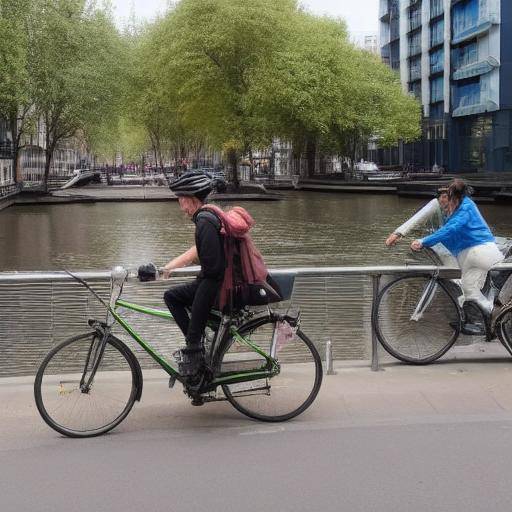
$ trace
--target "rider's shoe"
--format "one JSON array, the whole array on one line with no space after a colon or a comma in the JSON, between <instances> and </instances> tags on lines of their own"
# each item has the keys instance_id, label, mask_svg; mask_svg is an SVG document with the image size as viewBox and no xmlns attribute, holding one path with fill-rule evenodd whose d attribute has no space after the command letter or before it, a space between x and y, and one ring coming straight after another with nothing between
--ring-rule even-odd
<instances>
[{"instance_id":1,"label":"rider's shoe","mask_svg":"<svg viewBox=\"0 0 512 512\"><path fill-rule=\"evenodd\" d=\"M476 336L480 335L481 336L486 335L485 328L482 324L474 323L466 323L464 324L463 324L460 332L465 335Z\"/></svg>"},{"instance_id":2,"label":"rider's shoe","mask_svg":"<svg viewBox=\"0 0 512 512\"><path fill-rule=\"evenodd\" d=\"M193 398L191 402L191 405L196 406L200 406L204 405L204 401L202 397L201 396L197 396Z\"/></svg>"},{"instance_id":3,"label":"rider's shoe","mask_svg":"<svg viewBox=\"0 0 512 512\"><path fill-rule=\"evenodd\" d=\"M204 360L205 352L203 346L191 347L186 346L176 351L173 355L177 362L180 375L191 381L200 380L201 375L204 364Z\"/></svg>"}]
</instances>

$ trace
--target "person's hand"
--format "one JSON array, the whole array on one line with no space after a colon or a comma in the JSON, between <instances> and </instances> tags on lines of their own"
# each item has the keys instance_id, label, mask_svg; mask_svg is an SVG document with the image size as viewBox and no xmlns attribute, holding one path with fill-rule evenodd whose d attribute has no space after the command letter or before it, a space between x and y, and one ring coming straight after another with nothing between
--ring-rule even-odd
<instances>
[{"instance_id":1,"label":"person's hand","mask_svg":"<svg viewBox=\"0 0 512 512\"><path fill-rule=\"evenodd\" d=\"M160 268L160 273L163 279L169 279L171 275L172 271L172 270L165 267L164 266L161 270Z\"/></svg>"},{"instance_id":2,"label":"person's hand","mask_svg":"<svg viewBox=\"0 0 512 512\"><path fill-rule=\"evenodd\" d=\"M389 235L385 242L385 245L389 247L392 246L396 245L399 240L401 239L401 235L397 233L391 233L393 234Z\"/></svg>"},{"instance_id":3,"label":"person's hand","mask_svg":"<svg viewBox=\"0 0 512 512\"><path fill-rule=\"evenodd\" d=\"M423 248L423 244L418 240L414 240L411 244L411 246L410 246L413 251L419 251Z\"/></svg>"}]
</instances>

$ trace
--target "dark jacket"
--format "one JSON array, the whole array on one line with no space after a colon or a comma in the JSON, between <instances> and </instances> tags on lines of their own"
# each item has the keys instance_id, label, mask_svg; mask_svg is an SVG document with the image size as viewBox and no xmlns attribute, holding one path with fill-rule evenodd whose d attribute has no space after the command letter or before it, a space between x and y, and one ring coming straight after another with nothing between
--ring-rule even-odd
<instances>
[{"instance_id":1,"label":"dark jacket","mask_svg":"<svg viewBox=\"0 0 512 512\"><path fill-rule=\"evenodd\" d=\"M223 238L220 232L221 228L221 222L215 214L209 211L203 210L198 210L194 215L192 219L196 226L195 235L195 239L201 270L198 276L199 279L204 278L213 279L222 282L224 275L226 264L224 252L224 243Z\"/></svg>"}]
</instances>

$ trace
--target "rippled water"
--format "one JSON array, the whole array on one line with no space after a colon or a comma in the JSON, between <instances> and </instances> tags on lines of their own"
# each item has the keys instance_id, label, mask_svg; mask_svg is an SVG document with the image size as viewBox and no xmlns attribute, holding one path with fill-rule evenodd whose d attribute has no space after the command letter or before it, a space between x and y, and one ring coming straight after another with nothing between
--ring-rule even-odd
<instances>
[{"instance_id":1,"label":"rippled water","mask_svg":"<svg viewBox=\"0 0 512 512\"><path fill-rule=\"evenodd\" d=\"M0 212L0 270L105 269L121 263L133 267L147 261L163 264L193 244L194 225L181 213L176 202L130 203L16 206ZM423 204L424 200L402 198L392 195L335 194L310 192L288 192L285 200L277 202L239 202L253 214L257 222L252 234L269 265L275 267L300 266L393 264L403 262L406 250L405 242L399 249L388 250L383 243L385 237ZM496 234L512 237L511 207L506 205L482 205L480 209Z\"/></svg>"}]
</instances>

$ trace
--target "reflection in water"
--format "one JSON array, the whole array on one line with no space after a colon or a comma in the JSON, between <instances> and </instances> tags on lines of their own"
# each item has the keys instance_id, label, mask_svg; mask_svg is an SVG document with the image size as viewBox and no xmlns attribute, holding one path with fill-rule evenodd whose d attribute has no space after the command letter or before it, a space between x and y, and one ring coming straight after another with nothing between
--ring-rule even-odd
<instances>
[{"instance_id":1,"label":"reflection in water","mask_svg":"<svg viewBox=\"0 0 512 512\"><path fill-rule=\"evenodd\" d=\"M181 213L176 202L131 203L18 206L0 212L0 270L104 269L121 264L133 267L150 260L161 265L193 244L194 225ZM382 243L389 233L422 205L425 201L388 195L332 194L305 192L288 192L285 200L278 202L241 202L252 213L257 222L253 230L253 237L269 265L276 267L299 266L396 264L404 261L407 246L404 242L399 249L388 250ZM483 205L481 211L497 235L512 236L512 219L507 205Z\"/></svg>"}]
</instances>

